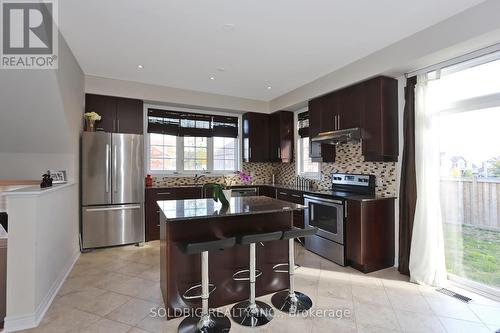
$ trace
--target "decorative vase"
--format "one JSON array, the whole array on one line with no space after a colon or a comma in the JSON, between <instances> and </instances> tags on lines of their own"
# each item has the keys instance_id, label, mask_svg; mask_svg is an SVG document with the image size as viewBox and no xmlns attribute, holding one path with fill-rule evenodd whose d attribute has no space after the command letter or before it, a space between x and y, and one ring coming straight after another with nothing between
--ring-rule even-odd
<instances>
[{"instance_id":1,"label":"decorative vase","mask_svg":"<svg viewBox=\"0 0 500 333\"><path fill-rule=\"evenodd\" d=\"M222 190L223 193L228 202L230 202L231 198L232 190L230 189L225 189L227 190Z\"/></svg>"},{"instance_id":2,"label":"decorative vase","mask_svg":"<svg viewBox=\"0 0 500 333\"><path fill-rule=\"evenodd\" d=\"M86 119L86 131L91 132L95 132L95 120L90 119Z\"/></svg>"}]
</instances>

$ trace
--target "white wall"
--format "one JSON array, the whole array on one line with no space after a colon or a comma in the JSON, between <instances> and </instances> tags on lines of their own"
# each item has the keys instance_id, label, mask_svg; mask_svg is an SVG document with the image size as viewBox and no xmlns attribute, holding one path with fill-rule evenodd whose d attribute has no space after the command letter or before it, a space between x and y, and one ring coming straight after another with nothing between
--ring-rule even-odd
<instances>
[{"instance_id":1,"label":"white wall","mask_svg":"<svg viewBox=\"0 0 500 333\"><path fill-rule=\"evenodd\" d=\"M21 189L16 195L11 194L7 195L7 211L9 215L9 226L7 256L7 316L5 320L7 331L11 331L34 327L39 323L79 255L78 230L78 224L75 220L75 213L78 209L78 202L72 199L78 196L78 185L73 183L37 194L24 194L23 192L30 191L30 187Z\"/></svg>"},{"instance_id":2,"label":"white wall","mask_svg":"<svg viewBox=\"0 0 500 333\"><path fill-rule=\"evenodd\" d=\"M87 75L85 78L85 92L107 95L134 98L141 99L147 102L157 104L161 103L183 107L210 109L222 111L247 112L254 112L269 113L269 106L267 102L256 100L215 94L175 88L142 83L105 78Z\"/></svg>"}]
</instances>

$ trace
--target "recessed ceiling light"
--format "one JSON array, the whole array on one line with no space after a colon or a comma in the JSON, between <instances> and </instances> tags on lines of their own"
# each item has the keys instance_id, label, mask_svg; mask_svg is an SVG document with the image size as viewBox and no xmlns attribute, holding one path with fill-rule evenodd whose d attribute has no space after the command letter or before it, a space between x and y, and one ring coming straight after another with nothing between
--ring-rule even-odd
<instances>
[{"instance_id":1,"label":"recessed ceiling light","mask_svg":"<svg viewBox=\"0 0 500 333\"><path fill-rule=\"evenodd\" d=\"M136 67L139 69L143 69L144 68L143 65L140 64Z\"/></svg>"},{"instance_id":2,"label":"recessed ceiling light","mask_svg":"<svg viewBox=\"0 0 500 333\"><path fill-rule=\"evenodd\" d=\"M271 86L267 86L267 89L270 90L273 88Z\"/></svg>"},{"instance_id":3,"label":"recessed ceiling light","mask_svg":"<svg viewBox=\"0 0 500 333\"><path fill-rule=\"evenodd\" d=\"M235 24L229 23L227 23L223 25L224 29L229 32L231 32L235 30Z\"/></svg>"},{"instance_id":4,"label":"recessed ceiling light","mask_svg":"<svg viewBox=\"0 0 500 333\"><path fill-rule=\"evenodd\" d=\"M225 70L225 68L223 67L219 67L216 69L220 72L224 72Z\"/></svg>"},{"instance_id":5,"label":"recessed ceiling light","mask_svg":"<svg viewBox=\"0 0 500 333\"><path fill-rule=\"evenodd\" d=\"M215 77L211 76L210 79L211 80L215 80Z\"/></svg>"}]
</instances>

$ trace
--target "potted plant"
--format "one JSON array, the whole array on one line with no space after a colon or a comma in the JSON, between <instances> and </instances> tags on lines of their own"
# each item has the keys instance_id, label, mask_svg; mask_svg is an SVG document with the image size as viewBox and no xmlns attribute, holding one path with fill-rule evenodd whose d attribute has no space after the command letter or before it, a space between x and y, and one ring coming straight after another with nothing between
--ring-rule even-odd
<instances>
[{"instance_id":1,"label":"potted plant","mask_svg":"<svg viewBox=\"0 0 500 333\"><path fill-rule=\"evenodd\" d=\"M95 122L101 120L101 116L95 112L91 111L93 112L88 112L84 114L84 116L86 123L86 131L93 132L95 131Z\"/></svg>"},{"instance_id":2,"label":"potted plant","mask_svg":"<svg viewBox=\"0 0 500 333\"><path fill-rule=\"evenodd\" d=\"M213 188L213 198L216 202L220 201L223 206L229 206L229 199L230 201L232 191L230 187L233 185L234 179L231 179L223 175L223 184L211 183L204 184L204 188ZM236 173L241 181L246 185L251 182L251 176L242 171L238 171L234 173Z\"/></svg>"}]
</instances>

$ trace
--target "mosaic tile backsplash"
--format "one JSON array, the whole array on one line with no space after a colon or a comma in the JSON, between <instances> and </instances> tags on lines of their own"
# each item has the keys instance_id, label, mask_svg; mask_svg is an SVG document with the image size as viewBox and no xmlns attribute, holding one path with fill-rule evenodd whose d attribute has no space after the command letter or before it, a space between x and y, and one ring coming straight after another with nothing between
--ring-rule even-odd
<instances>
[{"instance_id":1,"label":"mosaic tile backsplash","mask_svg":"<svg viewBox=\"0 0 500 333\"><path fill-rule=\"evenodd\" d=\"M349 173L374 174L377 179L376 194L383 196L396 196L396 163L392 162L365 162L361 152L361 148L360 144L345 144L337 147L336 163L321 163L321 180L312 180L312 188L327 189L331 188L330 179L330 174L334 172ZM242 170L252 176L252 184L267 184L271 183L273 173L275 176L275 183L280 184L293 185L296 177L295 169L295 163L243 163ZM163 186L186 185L193 184L193 177L153 177L154 186ZM223 183L223 177L206 176L200 179L200 183L210 183L208 182ZM226 176L226 183L230 185L243 185L237 175Z\"/></svg>"}]
</instances>

